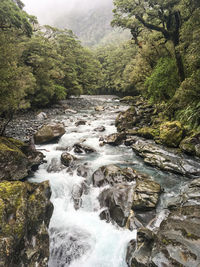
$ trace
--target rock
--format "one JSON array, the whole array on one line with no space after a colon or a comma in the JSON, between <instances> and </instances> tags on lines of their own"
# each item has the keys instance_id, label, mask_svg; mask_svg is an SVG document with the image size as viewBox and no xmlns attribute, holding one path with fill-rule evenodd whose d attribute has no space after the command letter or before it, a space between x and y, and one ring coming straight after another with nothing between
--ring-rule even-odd
<instances>
[{"instance_id":1,"label":"rock","mask_svg":"<svg viewBox=\"0 0 200 267\"><path fill-rule=\"evenodd\" d=\"M162 222L158 231L156 241L153 248L151 258L151 264L154 266L192 266L199 266L200 260L200 206L198 205L192 206L180 207L175 210L171 212L167 219Z\"/></svg>"},{"instance_id":2,"label":"rock","mask_svg":"<svg viewBox=\"0 0 200 267\"><path fill-rule=\"evenodd\" d=\"M120 98L120 102L125 103L130 103L135 101L135 97L131 96L127 96L123 97L121 100Z\"/></svg>"},{"instance_id":3,"label":"rock","mask_svg":"<svg viewBox=\"0 0 200 267\"><path fill-rule=\"evenodd\" d=\"M115 146L117 146L121 144L122 144L123 140L125 139L126 135L125 133L116 133L112 134L108 136L104 139L104 143L107 144Z\"/></svg>"},{"instance_id":4,"label":"rock","mask_svg":"<svg viewBox=\"0 0 200 267\"><path fill-rule=\"evenodd\" d=\"M137 173L133 170L130 168L126 169L122 169L115 165L106 165L108 166L103 166L98 169L93 173L92 177L93 185L96 187L104 186L108 184L110 185L114 185L119 183L123 183L127 181L133 181L137 177Z\"/></svg>"},{"instance_id":5,"label":"rock","mask_svg":"<svg viewBox=\"0 0 200 267\"><path fill-rule=\"evenodd\" d=\"M160 134L159 138L161 143L167 146L172 147L178 147L180 143L183 138L184 130L180 122L178 121L175 121L171 122L166 122L162 124L161 123L160 130Z\"/></svg>"},{"instance_id":6,"label":"rock","mask_svg":"<svg viewBox=\"0 0 200 267\"><path fill-rule=\"evenodd\" d=\"M47 172L51 173L52 172L59 172L63 170L64 169L66 168L61 164L60 160L56 159L58 158L53 158L51 161L51 162L47 169Z\"/></svg>"},{"instance_id":7,"label":"rock","mask_svg":"<svg viewBox=\"0 0 200 267\"><path fill-rule=\"evenodd\" d=\"M83 165L82 165L78 167L77 170L77 175L82 177L87 178L89 175L89 168L87 166Z\"/></svg>"},{"instance_id":8,"label":"rock","mask_svg":"<svg viewBox=\"0 0 200 267\"><path fill-rule=\"evenodd\" d=\"M186 157L182 154L178 154L176 150L172 149L168 149L166 148L164 149L160 146L151 141L138 140L131 146L134 152L135 152L143 158L144 158L145 163L155 166L163 170L172 172L194 178L200 176L200 161L191 159Z\"/></svg>"},{"instance_id":9,"label":"rock","mask_svg":"<svg viewBox=\"0 0 200 267\"><path fill-rule=\"evenodd\" d=\"M26 177L31 172L32 168L37 168L37 166L43 162L44 157L42 153L37 151L32 147L29 145L17 140L10 138L8 138L0 137L0 181L3 180L20 180Z\"/></svg>"},{"instance_id":10,"label":"rock","mask_svg":"<svg viewBox=\"0 0 200 267\"><path fill-rule=\"evenodd\" d=\"M59 138L63 135L65 134L65 130L63 124L59 123L52 123L50 124L49 124L42 126L42 128L38 130L38 132L34 135L34 139L36 144L41 144L53 141Z\"/></svg>"},{"instance_id":11,"label":"rock","mask_svg":"<svg viewBox=\"0 0 200 267\"><path fill-rule=\"evenodd\" d=\"M82 120L78 121L75 123L75 127L76 125L77 127L81 125L85 125L86 123L86 121Z\"/></svg>"},{"instance_id":12,"label":"rock","mask_svg":"<svg viewBox=\"0 0 200 267\"><path fill-rule=\"evenodd\" d=\"M132 185L120 184L112 187L108 189L103 190L103 192L99 195L98 200L99 198L100 206L101 208L106 207L108 208L109 216L109 218L115 221L119 226L124 227L126 224L130 211L132 203L133 187ZM105 219L106 218L102 215L99 216L103 219Z\"/></svg>"},{"instance_id":13,"label":"rock","mask_svg":"<svg viewBox=\"0 0 200 267\"><path fill-rule=\"evenodd\" d=\"M68 167L73 164L76 159L77 161L77 158L69 153L67 152L63 152L61 156L61 163L67 167Z\"/></svg>"},{"instance_id":14,"label":"rock","mask_svg":"<svg viewBox=\"0 0 200 267\"><path fill-rule=\"evenodd\" d=\"M135 210L147 210L154 209L156 206L158 202L161 191L161 188L159 184L154 181L148 180L144 181L137 181L133 196L133 200L132 209Z\"/></svg>"},{"instance_id":15,"label":"rock","mask_svg":"<svg viewBox=\"0 0 200 267\"><path fill-rule=\"evenodd\" d=\"M154 128L148 127L142 127L144 128L140 128L137 132L136 134L139 136L149 139L154 139L158 137L159 135L159 130Z\"/></svg>"},{"instance_id":16,"label":"rock","mask_svg":"<svg viewBox=\"0 0 200 267\"><path fill-rule=\"evenodd\" d=\"M83 193L83 189L81 185L75 184L74 186L73 184L72 193L72 198L74 203L74 207L77 211L81 206L82 204L82 200L81 198Z\"/></svg>"},{"instance_id":17,"label":"rock","mask_svg":"<svg viewBox=\"0 0 200 267\"><path fill-rule=\"evenodd\" d=\"M196 133L198 134L193 134L193 135L182 140L179 147L180 147L182 151L188 154L195 155L199 157L200 157L200 133Z\"/></svg>"},{"instance_id":18,"label":"rock","mask_svg":"<svg viewBox=\"0 0 200 267\"><path fill-rule=\"evenodd\" d=\"M40 112L36 117L37 120L41 121L47 119L47 114L44 112Z\"/></svg>"},{"instance_id":19,"label":"rock","mask_svg":"<svg viewBox=\"0 0 200 267\"><path fill-rule=\"evenodd\" d=\"M150 265L150 258L154 242L155 237L153 232L147 229L143 228L141 228L137 233L137 241L131 240L128 245L127 249L126 260L128 266L130 267L134 266L143 267L149 266L153 266L155 265ZM171 265L166 265L169 266Z\"/></svg>"},{"instance_id":20,"label":"rock","mask_svg":"<svg viewBox=\"0 0 200 267\"><path fill-rule=\"evenodd\" d=\"M119 113L119 114L116 119L115 123L115 127L116 125L118 131L120 132L128 129L132 129L133 125L134 127L138 121L137 115L136 111L134 107L131 107L126 111Z\"/></svg>"},{"instance_id":21,"label":"rock","mask_svg":"<svg viewBox=\"0 0 200 267\"><path fill-rule=\"evenodd\" d=\"M106 130L104 126L101 126L96 128L93 130L99 132L104 132Z\"/></svg>"},{"instance_id":22,"label":"rock","mask_svg":"<svg viewBox=\"0 0 200 267\"><path fill-rule=\"evenodd\" d=\"M65 109L65 114L70 113L76 114L77 112L77 111L70 109Z\"/></svg>"},{"instance_id":23,"label":"rock","mask_svg":"<svg viewBox=\"0 0 200 267\"><path fill-rule=\"evenodd\" d=\"M89 146L83 144L77 143L75 145L74 143L73 149L74 147L74 152L80 154L84 153L88 154L96 152L97 151L93 148Z\"/></svg>"},{"instance_id":24,"label":"rock","mask_svg":"<svg viewBox=\"0 0 200 267\"><path fill-rule=\"evenodd\" d=\"M53 210L53 206L49 201L51 194L49 183L45 182L40 184L32 184L25 182L7 182L0 182L0 258L0 266L10 267L11 266L35 266L36 261L40 267L46 267L48 263L49 253L49 242L48 229L49 223Z\"/></svg>"},{"instance_id":25,"label":"rock","mask_svg":"<svg viewBox=\"0 0 200 267\"><path fill-rule=\"evenodd\" d=\"M95 109L95 111L100 112L105 110L105 107L101 106L96 106Z\"/></svg>"}]
</instances>

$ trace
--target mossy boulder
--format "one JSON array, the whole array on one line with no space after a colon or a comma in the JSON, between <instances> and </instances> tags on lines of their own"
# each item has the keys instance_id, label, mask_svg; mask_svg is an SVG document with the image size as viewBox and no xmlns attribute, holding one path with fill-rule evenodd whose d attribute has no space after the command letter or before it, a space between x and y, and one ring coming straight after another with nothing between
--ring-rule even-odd
<instances>
[{"instance_id":1,"label":"mossy boulder","mask_svg":"<svg viewBox=\"0 0 200 267\"><path fill-rule=\"evenodd\" d=\"M59 123L52 123L50 124L49 124L42 126L34 136L35 143L37 144L41 144L46 143L57 140L59 138L63 135L65 134L65 129L63 124Z\"/></svg>"},{"instance_id":2,"label":"mossy boulder","mask_svg":"<svg viewBox=\"0 0 200 267\"><path fill-rule=\"evenodd\" d=\"M37 151L29 145L17 140L10 138L8 138L0 137L0 181L3 180L18 180L22 179L28 175L31 170L32 166L37 166L41 163L43 159L43 155L42 153Z\"/></svg>"},{"instance_id":3,"label":"mossy boulder","mask_svg":"<svg viewBox=\"0 0 200 267\"><path fill-rule=\"evenodd\" d=\"M148 127L144 127L140 128L137 132L137 135L148 139L155 139L159 137L159 129Z\"/></svg>"},{"instance_id":4,"label":"mossy boulder","mask_svg":"<svg viewBox=\"0 0 200 267\"><path fill-rule=\"evenodd\" d=\"M129 103L137 101L136 100L136 98L132 96L127 96L123 97L121 100L120 98L120 102L125 103Z\"/></svg>"},{"instance_id":5,"label":"mossy boulder","mask_svg":"<svg viewBox=\"0 0 200 267\"><path fill-rule=\"evenodd\" d=\"M161 123L160 130L160 134L159 138L161 143L169 147L178 147L180 143L184 136L184 131L183 127L179 121L177 121L169 122L169 121L162 124Z\"/></svg>"},{"instance_id":6,"label":"mossy boulder","mask_svg":"<svg viewBox=\"0 0 200 267\"><path fill-rule=\"evenodd\" d=\"M47 228L53 211L53 207L49 200L51 193L49 183L45 182L40 184L31 184L27 182L22 182L18 181L14 182L4 181L6 182L0 182L0 266L10 267L11 266L36 266L34 265L37 261L39 266L46 267L47 265L49 254L49 240Z\"/></svg>"},{"instance_id":7,"label":"mossy boulder","mask_svg":"<svg viewBox=\"0 0 200 267\"><path fill-rule=\"evenodd\" d=\"M188 154L194 155L200 157L200 133L196 133L192 135L183 139L180 144L180 147L182 151Z\"/></svg>"}]
</instances>

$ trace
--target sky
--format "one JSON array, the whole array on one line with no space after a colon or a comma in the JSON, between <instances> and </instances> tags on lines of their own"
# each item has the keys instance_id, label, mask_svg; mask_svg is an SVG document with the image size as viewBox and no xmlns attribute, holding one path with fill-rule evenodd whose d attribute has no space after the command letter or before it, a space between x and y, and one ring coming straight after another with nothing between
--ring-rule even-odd
<instances>
[{"instance_id":1,"label":"sky","mask_svg":"<svg viewBox=\"0 0 200 267\"><path fill-rule=\"evenodd\" d=\"M96 6L102 5L102 4L107 2L109 0L22 0L22 1L25 5L25 9L29 14L34 15L37 17L40 24L46 24L53 25L54 21L59 17L73 10L73 9L86 11Z\"/></svg>"}]
</instances>

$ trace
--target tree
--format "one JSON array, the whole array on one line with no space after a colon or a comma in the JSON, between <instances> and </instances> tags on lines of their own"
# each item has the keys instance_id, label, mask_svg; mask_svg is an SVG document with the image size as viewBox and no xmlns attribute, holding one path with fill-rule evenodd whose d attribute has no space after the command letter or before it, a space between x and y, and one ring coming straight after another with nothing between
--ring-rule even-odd
<instances>
[{"instance_id":1,"label":"tree","mask_svg":"<svg viewBox=\"0 0 200 267\"><path fill-rule=\"evenodd\" d=\"M29 22L29 18L30 18L26 12L22 9L24 5L20 0L1 0L0 3L0 31L6 31L10 30L17 29L23 33L30 37L32 33L32 27L30 23Z\"/></svg>"},{"instance_id":2,"label":"tree","mask_svg":"<svg viewBox=\"0 0 200 267\"><path fill-rule=\"evenodd\" d=\"M182 21L181 20L181 15L180 11L177 6L181 0L128 0L114 0L115 9L113 10L114 14L114 18L111 24L118 26L131 29L132 35L136 34L136 37L133 39L137 39L141 31L141 26L148 29L152 31L157 31L161 33L164 37L166 41L172 41L174 48L174 53L177 67L180 79L181 82L185 79L185 75L184 68L181 55L177 48L180 42L180 30Z\"/></svg>"}]
</instances>

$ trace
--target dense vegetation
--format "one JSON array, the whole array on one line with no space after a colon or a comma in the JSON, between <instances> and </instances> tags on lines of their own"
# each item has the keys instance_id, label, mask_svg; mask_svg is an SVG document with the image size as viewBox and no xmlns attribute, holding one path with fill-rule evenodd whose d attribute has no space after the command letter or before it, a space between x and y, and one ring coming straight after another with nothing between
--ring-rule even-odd
<instances>
[{"instance_id":1,"label":"dense vegetation","mask_svg":"<svg viewBox=\"0 0 200 267\"><path fill-rule=\"evenodd\" d=\"M3 133L6 124L19 109L40 107L50 105L71 95L90 94L100 93L104 94L113 93L121 95L136 95L141 94L153 103L162 103L163 110L169 118L178 119L193 128L198 128L200 123L200 48L199 44L200 34L200 2L196 0L164 0L160 1L150 0L133 1L125 0L113 0L114 5L112 25L117 28L129 29L132 35L132 40L122 41L118 40L114 43L90 49L83 47L71 30L54 28L50 26L40 27L36 18L26 13L23 9L23 3L19 0L1 0L0 5L0 110L1 123L0 133Z\"/></svg>"}]
</instances>

